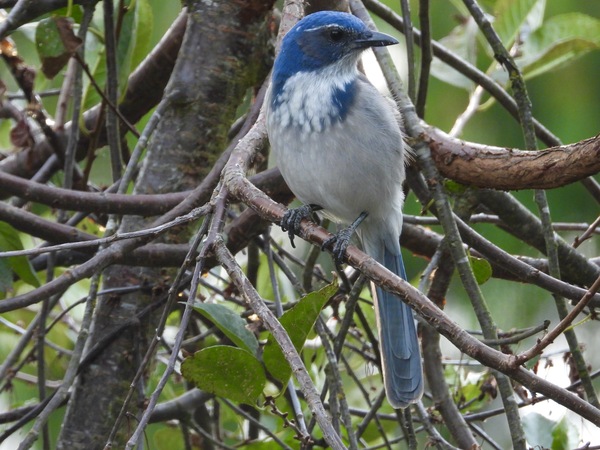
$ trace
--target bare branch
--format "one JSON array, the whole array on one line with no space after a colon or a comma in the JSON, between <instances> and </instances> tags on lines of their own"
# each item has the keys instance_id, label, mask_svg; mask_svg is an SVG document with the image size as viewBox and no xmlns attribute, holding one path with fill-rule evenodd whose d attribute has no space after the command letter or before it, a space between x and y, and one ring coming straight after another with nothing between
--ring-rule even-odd
<instances>
[{"instance_id":1,"label":"bare branch","mask_svg":"<svg viewBox=\"0 0 600 450\"><path fill-rule=\"evenodd\" d=\"M528 151L490 146L466 142L451 137L440 130L428 127L423 138L431 148L432 156L440 172L446 177L466 185L502 190L545 189L560 187L583 179L600 172L600 135L577 143L536 151Z\"/></svg>"}]
</instances>

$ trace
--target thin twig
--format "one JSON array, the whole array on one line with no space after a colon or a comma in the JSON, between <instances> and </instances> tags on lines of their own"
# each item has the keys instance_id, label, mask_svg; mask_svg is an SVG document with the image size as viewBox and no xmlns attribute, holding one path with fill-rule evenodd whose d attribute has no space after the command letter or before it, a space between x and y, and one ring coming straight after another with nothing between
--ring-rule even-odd
<instances>
[{"instance_id":1,"label":"thin twig","mask_svg":"<svg viewBox=\"0 0 600 450\"><path fill-rule=\"evenodd\" d=\"M263 321L278 343L282 348L283 353L292 368L292 372L300 384L300 388L306 397L308 404L316 418L322 430L324 437L331 447L337 450L346 448L338 434L333 429L329 418L326 413L317 391L307 372L303 362L298 354L285 330L249 282L225 246L217 241L215 251L217 257L249 304L255 312Z\"/></svg>"},{"instance_id":2,"label":"thin twig","mask_svg":"<svg viewBox=\"0 0 600 450\"><path fill-rule=\"evenodd\" d=\"M56 245L16 251L0 252L0 258L5 258L17 256L24 256L37 255L62 250L72 249L91 248L102 246L115 242L124 240L150 237L154 238L175 227L186 225L207 214L207 207L194 208L190 213L178 217L171 221L161 225L131 232L118 232L106 237L80 242L75 242Z\"/></svg>"},{"instance_id":3,"label":"thin twig","mask_svg":"<svg viewBox=\"0 0 600 450\"><path fill-rule=\"evenodd\" d=\"M600 277L599 277L575 306L559 323L542 338L530 349L518 355L515 360L515 365L523 364L542 352L544 348L551 344L555 339L569 327L577 316L585 307L593 297L596 292L600 289Z\"/></svg>"},{"instance_id":4,"label":"thin twig","mask_svg":"<svg viewBox=\"0 0 600 450\"><path fill-rule=\"evenodd\" d=\"M550 322L549 320L545 320L542 324L523 330L519 330L518 332L512 333L509 336L503 337L499 334L499 338L495 341L481 340L487 345L492 345L499 346L512 344L520 342L523 340L540 332L548 329Z\"/></svg>"},{"instance_id":5,"label":"thin twig","mask_svg":"<svg viewBox=\"0 0 600 450\"><path fill-rule=\"evenodd\" d=\"M573 243L573 247L576 248L580 245L586 240L590 238L593 234L598 233L598 228L600 224L600 215L585 231L581 236L576 237Z\"/></svg>"}]
</instances>

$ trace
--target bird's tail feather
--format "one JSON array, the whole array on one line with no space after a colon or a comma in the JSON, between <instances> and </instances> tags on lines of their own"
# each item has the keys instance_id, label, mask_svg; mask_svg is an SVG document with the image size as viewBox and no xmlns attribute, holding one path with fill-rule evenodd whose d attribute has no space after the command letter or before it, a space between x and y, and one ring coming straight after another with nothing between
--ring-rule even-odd
<instances>
[{"instance_id":1,"label":"bird's tail feather","mask_svg":"<svg viewBox=\"0 0 600 450\"><path fill-rule=\"evenodd\" d=\"M395 408L404 408L417 401L421 397L423 389L423 379L418 339L412 311L408 305L395 295L376 287L376 313L378 324L384 383L389 403ZM388 269L406 280L406 275L401 253L397 251L391 251L384 247L383 258L379 261Z\"/></svg>"}]
</instances>

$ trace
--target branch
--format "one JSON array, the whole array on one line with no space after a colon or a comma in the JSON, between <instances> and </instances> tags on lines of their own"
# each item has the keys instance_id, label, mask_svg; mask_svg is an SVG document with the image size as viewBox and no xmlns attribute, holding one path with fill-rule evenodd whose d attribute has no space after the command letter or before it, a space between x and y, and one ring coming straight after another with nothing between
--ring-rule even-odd
<instances>
[{"instance_id":1,"label":"branch","mask_svg":"<svg viewBox=\"0 0 600 450\"><path fill-rule=\"evenodd\" d=\"M423 138L431 148L432 156L438 169L446 177L466 185L502 190L543 189L560 187L583 179L600 172L600 135L577 143L536 151L528 151L490 146L467 142L456 139L433 127L428 127Z\"/></svg>"},{"instance_id":2,"label":"branch","mask_svg":"<svg viewBox=\"0 0 600 450\"><path fill-rule=\"evenodd\" d=\"M0 219L4 222L8 223L18 230L33 236L52 242L57 242L61 243L68 242L85 242L97 238L93 235L82 231L70 226L50 221L39 216L7 204L0 201Z\"/></svg>"},{"instance_id":3,"label":"branch","mask_svg":"<svg viewBox=\"0 0 600 450\"><path fill-rule=\"evenodd\" d=\"M305 367L302 359L296 350L289 336L274 314L265 304L263 300L251 284L226 248L222 241L216 244L215 251L220 262L254 311L263 321L276 340L292 369L294 375L298 381L312 412L320 426L326 441L333 448L338 450L346 448L341 439L334 429L329 418L326 413L318 393Z\"/></svg>"},{"instance_id":4,"label":"branch","mask_svg":"<svg viewBox=\"0 0 600 450\"><path fill-rule=\"evenodd\" d=\"M118 231L115 233L105 237L88 239L88 235L82 235L86 240L80 241L72 242L51 246L20 250L0 252L0 258L8 257L37 255L61 250L84 249L89 249L107 245L118 241L139 238L156 238L167 231L177 227L181 227L204 216L207 212L205 207L196 208L186 215L180 216L169 222L154 227L144 228L129 232L124 232Z\"/></svg>"},{"instance_id":5,"label":"branch","mask_svg":"<svg viewBox=\"0 0 600 450\"><path fill-rule=\"evenodd\" d=\"M535 346L528 350L518 355L515 362L517 364L522 364L530 360L536 356L542 353L545 348L553 342L561 334L566 331L578 314L582 312L593 296L600 288L600 279L599 277L582 298L568 314L563 318L559 324L535 344Z\"/></svg>"},{"instance_id":6,"label":"branch","mask_svg":"<svg viewBox=\"0 0 600 450\"><path fill-rule=\"evenodd\" d=\"M105 192L87 192L60 188L46 185L6 173L0 170L0 192L38 203L65 210L95 213L149 216L163 214L170 210L180 203L193 192L198 195L197 191L187 191L159 194L117 194ZM285 184L277 168L273 168L253 176L250 181L272 197L282 198L289 194L289 190ZM214 187L207 185L203 194L201 204L208 201ZM226 162L222 160L220 168Z\"/></svg>"}]
</instances>

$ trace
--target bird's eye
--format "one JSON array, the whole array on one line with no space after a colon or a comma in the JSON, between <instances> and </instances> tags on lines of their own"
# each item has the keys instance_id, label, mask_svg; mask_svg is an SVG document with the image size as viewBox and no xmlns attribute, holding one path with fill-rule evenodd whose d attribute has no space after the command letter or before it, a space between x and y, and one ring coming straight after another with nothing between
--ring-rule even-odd
<instances>
[{"instance_id":1,"label":"bird's eye","mask_svg":"<svg viewBox=\"0 0 600 450\"><path fill-rule=\"evenodd\" d=\"M343 37L344 36L344 32L340 29L338 28L334 28L329 31L329 37L332 41L336 42L340 41Z\"/></svg>"}]
</instances>

